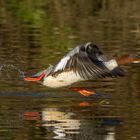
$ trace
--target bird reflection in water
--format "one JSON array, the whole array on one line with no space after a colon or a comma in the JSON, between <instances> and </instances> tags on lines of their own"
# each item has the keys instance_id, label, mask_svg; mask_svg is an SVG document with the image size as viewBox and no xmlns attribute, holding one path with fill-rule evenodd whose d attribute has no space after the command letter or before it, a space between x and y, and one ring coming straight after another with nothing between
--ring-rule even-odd
<instances>
[{"instance_id":1,"label":"bird reflection in water","mask_svg":"<svg viewBox=\"0 0 140 140\"><path fill-rule=\"evenodd\" d=\"M115 140L116 127L121 124L121 122L119 118L112 116L92 116L95 118L92 118L94 123L91 124L91 122L89 123L88 121L92 121L88 119L87 118L87 122L86 126L84 118L82 118L82 114L80 115L79 113L79 115L74 111L73 110L69 111L60 111L63 110L58 108L54 107L56 108L44 108L41 112L33 111L28 111L24 112L24 120L26 121L30 121L34 120L36 125L36 127L41 127L45 128L45 130L53 132L54 135L53 136L54 139L64 139L72 135L77 135L82 136L80 135L87 136L92 134L90 134L91 132L95 139L100 138L104 140ZM87 131L89 130L86 130L87 126L86 127L87 124L90 125L91 125L90 128L94 130ZM82 108L85 103L86 105L86 102L81 102ZM81 115L81 119L80 117Z\"/></svg>"},{"instance_id":2,"label":"bird reflection in water","mask_svg":"<svg viewBox=\"0 0 140 140\"><path fill-rule=\"evenodd\" d=\"M41 111L43 112L24 112L24 120L34 120L36 121L36 125L39 126L46 127L44 128L49 129L50 127L51 131L53 127L53 133L57 136L55 136L52 138L59 139L64 138L66 135L71 134L78 134L80 129L80 120L72 118L77 114L70 112L66 112L68 113L58 110L60 109L54 108L45 108Z\"/></svg>"}]
</instances>

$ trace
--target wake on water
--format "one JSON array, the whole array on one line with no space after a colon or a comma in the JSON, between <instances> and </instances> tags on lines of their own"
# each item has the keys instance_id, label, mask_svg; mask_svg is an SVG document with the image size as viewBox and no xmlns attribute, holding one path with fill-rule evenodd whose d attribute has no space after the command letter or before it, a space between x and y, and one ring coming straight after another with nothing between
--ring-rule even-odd
<instances>
[{"instance_id":1,"label":"wake on water","mask_svg":"<svg viewBox=\"0 0 140 140\"><path fill-rule=\"evenodd\" d=\"M16 74L17 71L19 78L23 78L22 79L26 76L25 75L24 71L23 71L19 68L16 66L12 64L4 64L0 66L0 77L3 73L5 77L10 78L10 71L12 74L13 69Z\"/></svg>"}]
</instances>

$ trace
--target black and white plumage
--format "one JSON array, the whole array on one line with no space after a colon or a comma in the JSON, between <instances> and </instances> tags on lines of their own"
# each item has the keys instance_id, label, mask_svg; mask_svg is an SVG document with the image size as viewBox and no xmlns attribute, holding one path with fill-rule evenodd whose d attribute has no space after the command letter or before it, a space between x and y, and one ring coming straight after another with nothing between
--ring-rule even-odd
<instances>
[{"instance_id":1,"label":"black and white plumage","mask_svg":"<svg viewBox=\"0 0 140 140\"><path fill-rule=\"evenodd\" d=\"M44 71L45 75L43 79L43 85L54 88L59 87L67 86L72 84L76 82L87 80L93 80L94 78L101 77L99 78L110 76L121 76L123 75L123 71L118 65L116 60L114 59L109 60L99 49L96 45L91 42L90 42L83 44L76 47L65 55L55 66L52 66L47 69Z\"/></svg>"},{"instance_id":2,"label":"black and white plumage","mask_svg":"<svg viewBox=\"0 0 140 140\"><path fill-rule=\"evenodd\" d=\"M99 49L96 45L90 42L85 44L84 44L76 47L67 54L56 64L51 72L51 74L55 76L56 73L56 75L63 72L64 71L73 71L81 76L83 79L88 80L92 79L96 77L116 76L120 76L123 75L123 72L121 68L119 68L117 63L115 59L109 60L107 58ZM112 71L117 68L117 71Z\"/></svg>"}]
</instances>

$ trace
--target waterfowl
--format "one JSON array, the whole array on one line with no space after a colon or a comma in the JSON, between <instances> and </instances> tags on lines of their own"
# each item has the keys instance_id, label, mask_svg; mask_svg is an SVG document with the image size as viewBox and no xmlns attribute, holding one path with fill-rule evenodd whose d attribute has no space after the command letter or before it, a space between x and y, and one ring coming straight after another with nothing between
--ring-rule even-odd
<instances>
[{"instance_id":1,"label":"waterfowl","mask_svg":"<svg viewBox=\"0 0 140 140\"><path fill-rule=\"evenodd\" d=\"M124 76L124 72L122 68L120 68L120 65L127 63L139 63L140 61L140 57L137 55L125 55L119 58L108 59L103 53L94 43L90 42L89 42L77 46L66 54L63 58L58 61L54 66L52 65L48 68L42 71L41 71L34 75L30 77L24 77L25 82L26 81L41 81L41 83L45 86L53 88L67 87L73 84L74 83L89 80L93 80L96 78L113 77ZM96 94L96 92L94 91L90 91L85 89L72 87L68 88L79 93L85 96Z\"/></svg>"}]
</instances>

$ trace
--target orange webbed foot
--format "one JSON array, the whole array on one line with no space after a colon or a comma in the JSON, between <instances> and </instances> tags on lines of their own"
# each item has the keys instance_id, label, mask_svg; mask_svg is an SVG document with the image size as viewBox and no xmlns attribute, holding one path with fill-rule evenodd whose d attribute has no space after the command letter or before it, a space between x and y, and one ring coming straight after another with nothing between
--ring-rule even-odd
<instances>
[{"instance_id":1,"label":"orange webbed foot","mask_svg":"<svg viewBox=\"0 0 140 140\"><path fill-rule=\"evenodd\" d=\"M36 81L40 81L45 75L45 73L42 73L42 74L36 77L24 77L24 80L27 81L33 81L31 82Z\"/></svg>"},{"instance_id":2,"label":"orange webbed foot","mask_svg":"<svg viewBox=\"0 0 140 140\"><path fill-rule=\"evenodd\" d=\"M88 96L87 97L91 95L96 94L96 92L95 91L91 91L84 89L80 88L75 88L73 87L69 89L77 92L84 96Z\"/></svg>"}]
</instances>

